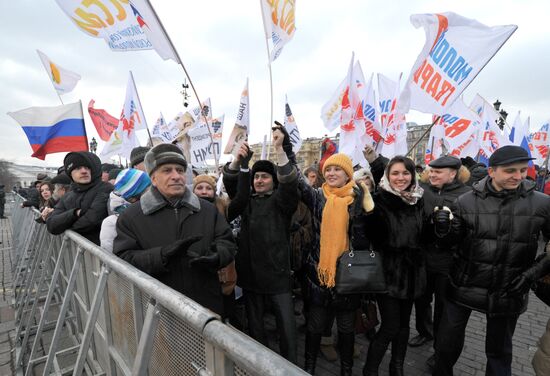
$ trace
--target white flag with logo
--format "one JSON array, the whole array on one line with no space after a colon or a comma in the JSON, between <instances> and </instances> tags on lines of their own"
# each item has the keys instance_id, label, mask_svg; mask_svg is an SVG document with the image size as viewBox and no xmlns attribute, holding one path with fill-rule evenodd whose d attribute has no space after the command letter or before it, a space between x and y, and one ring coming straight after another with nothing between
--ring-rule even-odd
<instances>
[{"instance_id":1,"label":"white flag with logo","mask_svg":"<svg viewBox=\"0 0 550 376\"><path fill-rule=\"evenodd\" d=\"M283 48L293 37L295 30L295 8L296 0L261 0L262 12L264 25L265 35L266 38L271 40L272 48L270 54L270 60L274 61L278 58Z\"/></svg>"},{"instance_id":2,"label":"white flag with logo","mask_svg":"<svg viewBox=\"0 0 550 376\"><path fill-rule=\"evenodd\" d=\"M329 101L324 104L321 110L321 118L325 127L329 131L333 131L341 125L342 107L342 101L347 88L348 88L352 79L354 57L352 53L352 58L349 65L346 77L343 80L338 86Z\"/></svg>"},{"instance_id":3,"label":"white flag with logo","mask_svg":"<svg viewBox=\"0 0 550 376\"><path fill-rule=\"evenodd\" d=\"M378 74L379 101L380 111L380 124L383 139L378 146L379 152L388 157L392 157L396 155L405 155L407 152L407 131L406 120L403 114L400 113L398 108L399 84L402 75L401 73L396 83L382 74Z\"/></svg>"},{"instance_id":4,"label":"white flag with logo","mask_svg":"<svg viewBox=\"0 0 550 376\"><path fill-rule=\"evenodd\" d=\"M411 23L417 28L424 27L426 38L425 44L412 69L400 98L400 113L407 113L410 108L426 113L443 114L446 108L454 102L514 32L518 26L512 25L489 27L475 20L466 18L451 12L439 14L416 14L411 16Z\"/></svg>"},{"instance_id":5,"label":"white flag with logo","mask_svg":"<svg viewBox=\"0 0 550 376\"><path fill-rule=\"evenodd\" d=\"M58 5L80 30L93 37L103 38L113 51L128 51L154 49L164 60L171 59L180 64L180 62L171 43L164 30L147 0L115 1L90 1L56 0Z\"/></svg>"},{"instance_id":6,"label":"white flag with logo","mask_svg":"<svg viewBox=\"0 0 550 376\"><path fill-rule=\"evenodd\" d=\"M294 153L298 153L302 145L302 139L298 127L296 123L290 107L288 103L288 99L285 95L286 104L285 105L285 116L284 125L290 137L290 140L292 144L292 148Z\"/></svg>"},{"instance_id":7,"label":"white flag with logo","mask_svg":"<svg viewBox=\"0 0 550 376\"><path fill-rule=\"evenodd\" d=\"M36 50L47 72L54 87L59 95L65 94L71 92L77 84L81 77L79 74L75 73L64 68L56 64L48 58L45 54L38 50Z\"/></svg>"},{"instance_id":8,"label":"white flag with logo","mask_svg":"<svg viewBox=\"0 0 550 376\"><path fill-rule=\"evenodd\" d=\"M248 77L246 83L241 95L239 106L234 126L229 138L228 142L224 150L224 154L231 154L236 156L237 152L241 146L246 140L250 131L249 116L249 102Z\"/></svg>"}]
</instances>

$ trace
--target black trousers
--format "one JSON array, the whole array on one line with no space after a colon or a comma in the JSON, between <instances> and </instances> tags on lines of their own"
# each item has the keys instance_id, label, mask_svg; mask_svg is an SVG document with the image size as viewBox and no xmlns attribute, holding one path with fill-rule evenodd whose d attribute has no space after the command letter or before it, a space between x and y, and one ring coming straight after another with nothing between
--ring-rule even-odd
<instances>
[{"instance_id":1,"label":"black trousers","mask_svg":"<svg viewBox=\"0 0 550 376\"><path fill-rule=\"evenodd\" d=\"M378 296L377 300L381 318L381 326L374 338L370 343L365 366L365 370L373 373L378 371L379 366L390 343L392 343L392 360L398 360L403 361L406 355L407 343L409 335L409 323L414 301L406 299L400 299L392 297L386 294Z\"/></svg>"},{"instance_id":2,"label":"black trousers","mask_svg":"<svg viewBox=\"0 0 550 376\"><path fill-rule=\"evenodd\" d=\"M438 333L438 338L435 355L435 364L433 374L435 376L453 376L453 367L460 356L464 345L465 331L472 310L447 300ZM513 316L509 317L487 317L485 349L487 359L486 372L486 376L511 376L512 348L513 350L512 340L516 324L519 316Z\"/></svg>"},{"instance_id":3,"label":"black trousers","mask_svg":"<svg viewBox=\"0 0 550 376\"><path fill-rule=\"evenodd\" d=\"M248 322L248 327L250 336L268 348L268 341L264 323L264 319L266 304L269 302L275 316L277 329L279 336L280 354L290 362L297 363L297 349L296 326L294 311L294 304L291 292L276 294L260 294L245 290L243 292Z\"/></svg>"},{"instance_id":4,"label":"black trousers","mask_svg":"<svg viewBox=\"0 0 550 376\"><path fill-rule=\"evenodd\" d=\"M424 295L415 301L416 323L416 328L419 334L428 338L432 336L432 332L429 327L432 320L432 309L431 304L432 300L432 296L435 296L434 312L433 317L433 326L434 348L437 338L437 333L441 320L446 300L446 290L449 278L446 274L431 271L427 271L427 282L426 291Z\"/></svg>"},{"instance_id":5,"label":"black trousers","mask_svg":"<svg viewBox=\"0 0 550 376\"><path fill-rule=\"evenodd\" d=\"M355 310L336 310L331 307L324 307L315 305L311 305L307 325L308 332L315 334L320 334L324 336L331 335L330 329L334 318L336 318L337 328L339 333L353 333L355 328ZM327 326L330 322L330 328ZM330 332L326 332L328 328Z\"/></svg>"}]
</instances>

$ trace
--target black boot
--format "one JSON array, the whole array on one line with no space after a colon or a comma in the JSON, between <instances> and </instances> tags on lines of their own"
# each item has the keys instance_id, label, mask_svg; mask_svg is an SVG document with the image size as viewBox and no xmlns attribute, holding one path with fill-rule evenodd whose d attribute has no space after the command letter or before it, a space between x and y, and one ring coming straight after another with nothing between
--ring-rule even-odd
<instances>
[{"instance_id":1,"label":"black boot","mask_svg":"<svg viewBox=\"0 0 550 376\"><path fill-rule=\"evenodd\" d=\"M353 363L354 345L354 341L355 337L354 332L348 333L344 333L338 332L338 343L340 352L341 368L340 372L341 376L351 376L352 374Z\"/></svg>"},{"instance_id":2,"label":"black boot","mask_svg":"<svg viewBox=\"0 0 550 376\"><path fill-rule=\"evenodd\" d=\"M314 334L306 331L305 350L305 361L304 370L310 374L314 375L316 365L316 361L318 354L320 346L321 338L321 334Z\"/></svg>"},{"instance_id":3,"label":"black boot","mask_svg":"<svg viewBox=\"0 0 550 376\"><path fill-rule=\"evenodd\" d=\"M379 342L375 336L375 339L371 341L368 349L366 361L363 370L363 376L378 376L378 372L379 366L383 359L387 349L387 347Z\"/></svg>"},{"instance_id":4,"label":"black boot","mask_svg":"<svg viewBox=\"0 0 550 376\"><path fill-rule=\"evenodd\" d=\"M405 357L408 343L409 329L401 329L399 333L396 338L392 341L392 355L389 367L389 372L390 376L404 376L404 369L403 371Z\"/></svg>"}]
</instances>

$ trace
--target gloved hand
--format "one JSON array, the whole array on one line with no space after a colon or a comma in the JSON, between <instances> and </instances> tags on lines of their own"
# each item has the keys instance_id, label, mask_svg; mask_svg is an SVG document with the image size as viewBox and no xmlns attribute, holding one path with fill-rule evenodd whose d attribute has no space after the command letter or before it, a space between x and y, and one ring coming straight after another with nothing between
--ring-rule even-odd
<instances>
[{"instance_id":1,"label":"gloved hand","mask_svg":"<svg viewBox=\"0 0 550 376\"><path fill-rule=\"evenodd\" d=\"M296 164L296 157L294 151L293 153L292 144L290 138L290 136L287 131L285 127L279 122L278 121L274 121L277 127L273 127L272 130L280 130L284 137L282 145L282 147L290 162L294 165Z\"/></svg>"},{"instance_id":2,"label":"gloved hand","mask_svg":"<svg viewBox=\"0 0 550 376\"><path fill-rule=\"evenodd\" d=\"M513 280L503 292L502 296L520 296L526 293L534 282L534 278L532 278L527 272L521 274Z\"/></svg>"},{"instance_id":3,"label":"gloved hand","mask_svg":"<svg viewBox=\"0 0 550 376\"><path fill-rule=\"evenodd\" d=\"M363 151L363 154L365 158L369 163L369 164L373 162L374 160L378 158L378 154L372 146L366 145Z\"/></svg>"},{"instance_id":4,"label":"gloved hand","mask_svg":"<svg viewBox=\"0 0 550 376\"><path fill-rule=\"evenodd\" d=\"M436 234L443 236L447 235L450 231L451 227L451 214L450 210L441 209L436 207L432 217L435 227Z\"/></svg>"},{"instance_id":5,"label":"gloved hand","mask_svg":"<svg viewBox=\"0 0 550 376\"><path fill-rule=\"evenodd\" d=\"M250 148L246 147L248 151L246 156L241 158L240 163L240 167L243 169L248 169L249 167L249 163L254 153L253 152Z\"/></svg>"},{"instance_id":6,"label":"gloved hand","mask_svg":"<svg viewBox=\"0 0 550 376\"><path fill-rule=\"evenodd\" d=\"M205 256L200 256L193 258L189 261L189 267L201 267L205 269L213 271L217 271L220 267L220 255L217 253L213 253Z\"/></svg>"},{"instance_id":7,"label":"gloved hand","mask_svg":"<svg viewBox=\"0 0 550 376\"><path fill-rule=\"evenodd\" d=\"M363 197L362 204L363 210L367 213L369 213L373 211L375 205L371 194L368 187L364 181L361 181L359 184L360 186L363 191Z\"/></svg>"},{"instance_id":8,"label":"gloved hand","mask_svg":"<svg viewBox=\"0 0 550 376\"><path fill-rule=\"evenodd\" d=\"M161 248L160 252L161 254L162 261L165 265L170 258L180 253L186 254L187 251L191 245L203 238L203 235L194 235L196 236L191 236L184 239L181 239L174 242Z\"/></svg>"}]
</instances>

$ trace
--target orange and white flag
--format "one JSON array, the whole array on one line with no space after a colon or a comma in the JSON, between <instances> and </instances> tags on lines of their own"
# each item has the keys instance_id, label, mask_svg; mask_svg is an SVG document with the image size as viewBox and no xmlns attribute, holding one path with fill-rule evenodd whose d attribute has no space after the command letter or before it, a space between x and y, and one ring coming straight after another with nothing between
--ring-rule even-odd
<instances>
[{"instance_id":1,"label":"orange and white flag","mask_svg":"<svg viewBox=\"0 0 550 376\"><path fill-rule=\"evenodd\" d=\"M270 61L275 61L280 54L285 44L289 42L293 37L295 30L295 8L296 0L261 0L262 12L263 17L265 34L267 39L272 41L272 47L270 57Z\"/></svg>"},{"instance_id":2,"label":"orange and white flag","mask_svg":"<svg viewBox=\"0 0 550 376\"><path fill-rule=\"evenodd\" d=\"M37 50L37 52L46 70L55 89L59 95L65 94L71 92L77 84L82 77L78 74L63 68L52 61L41 51Z\"/></svg>"}]
</instances>

